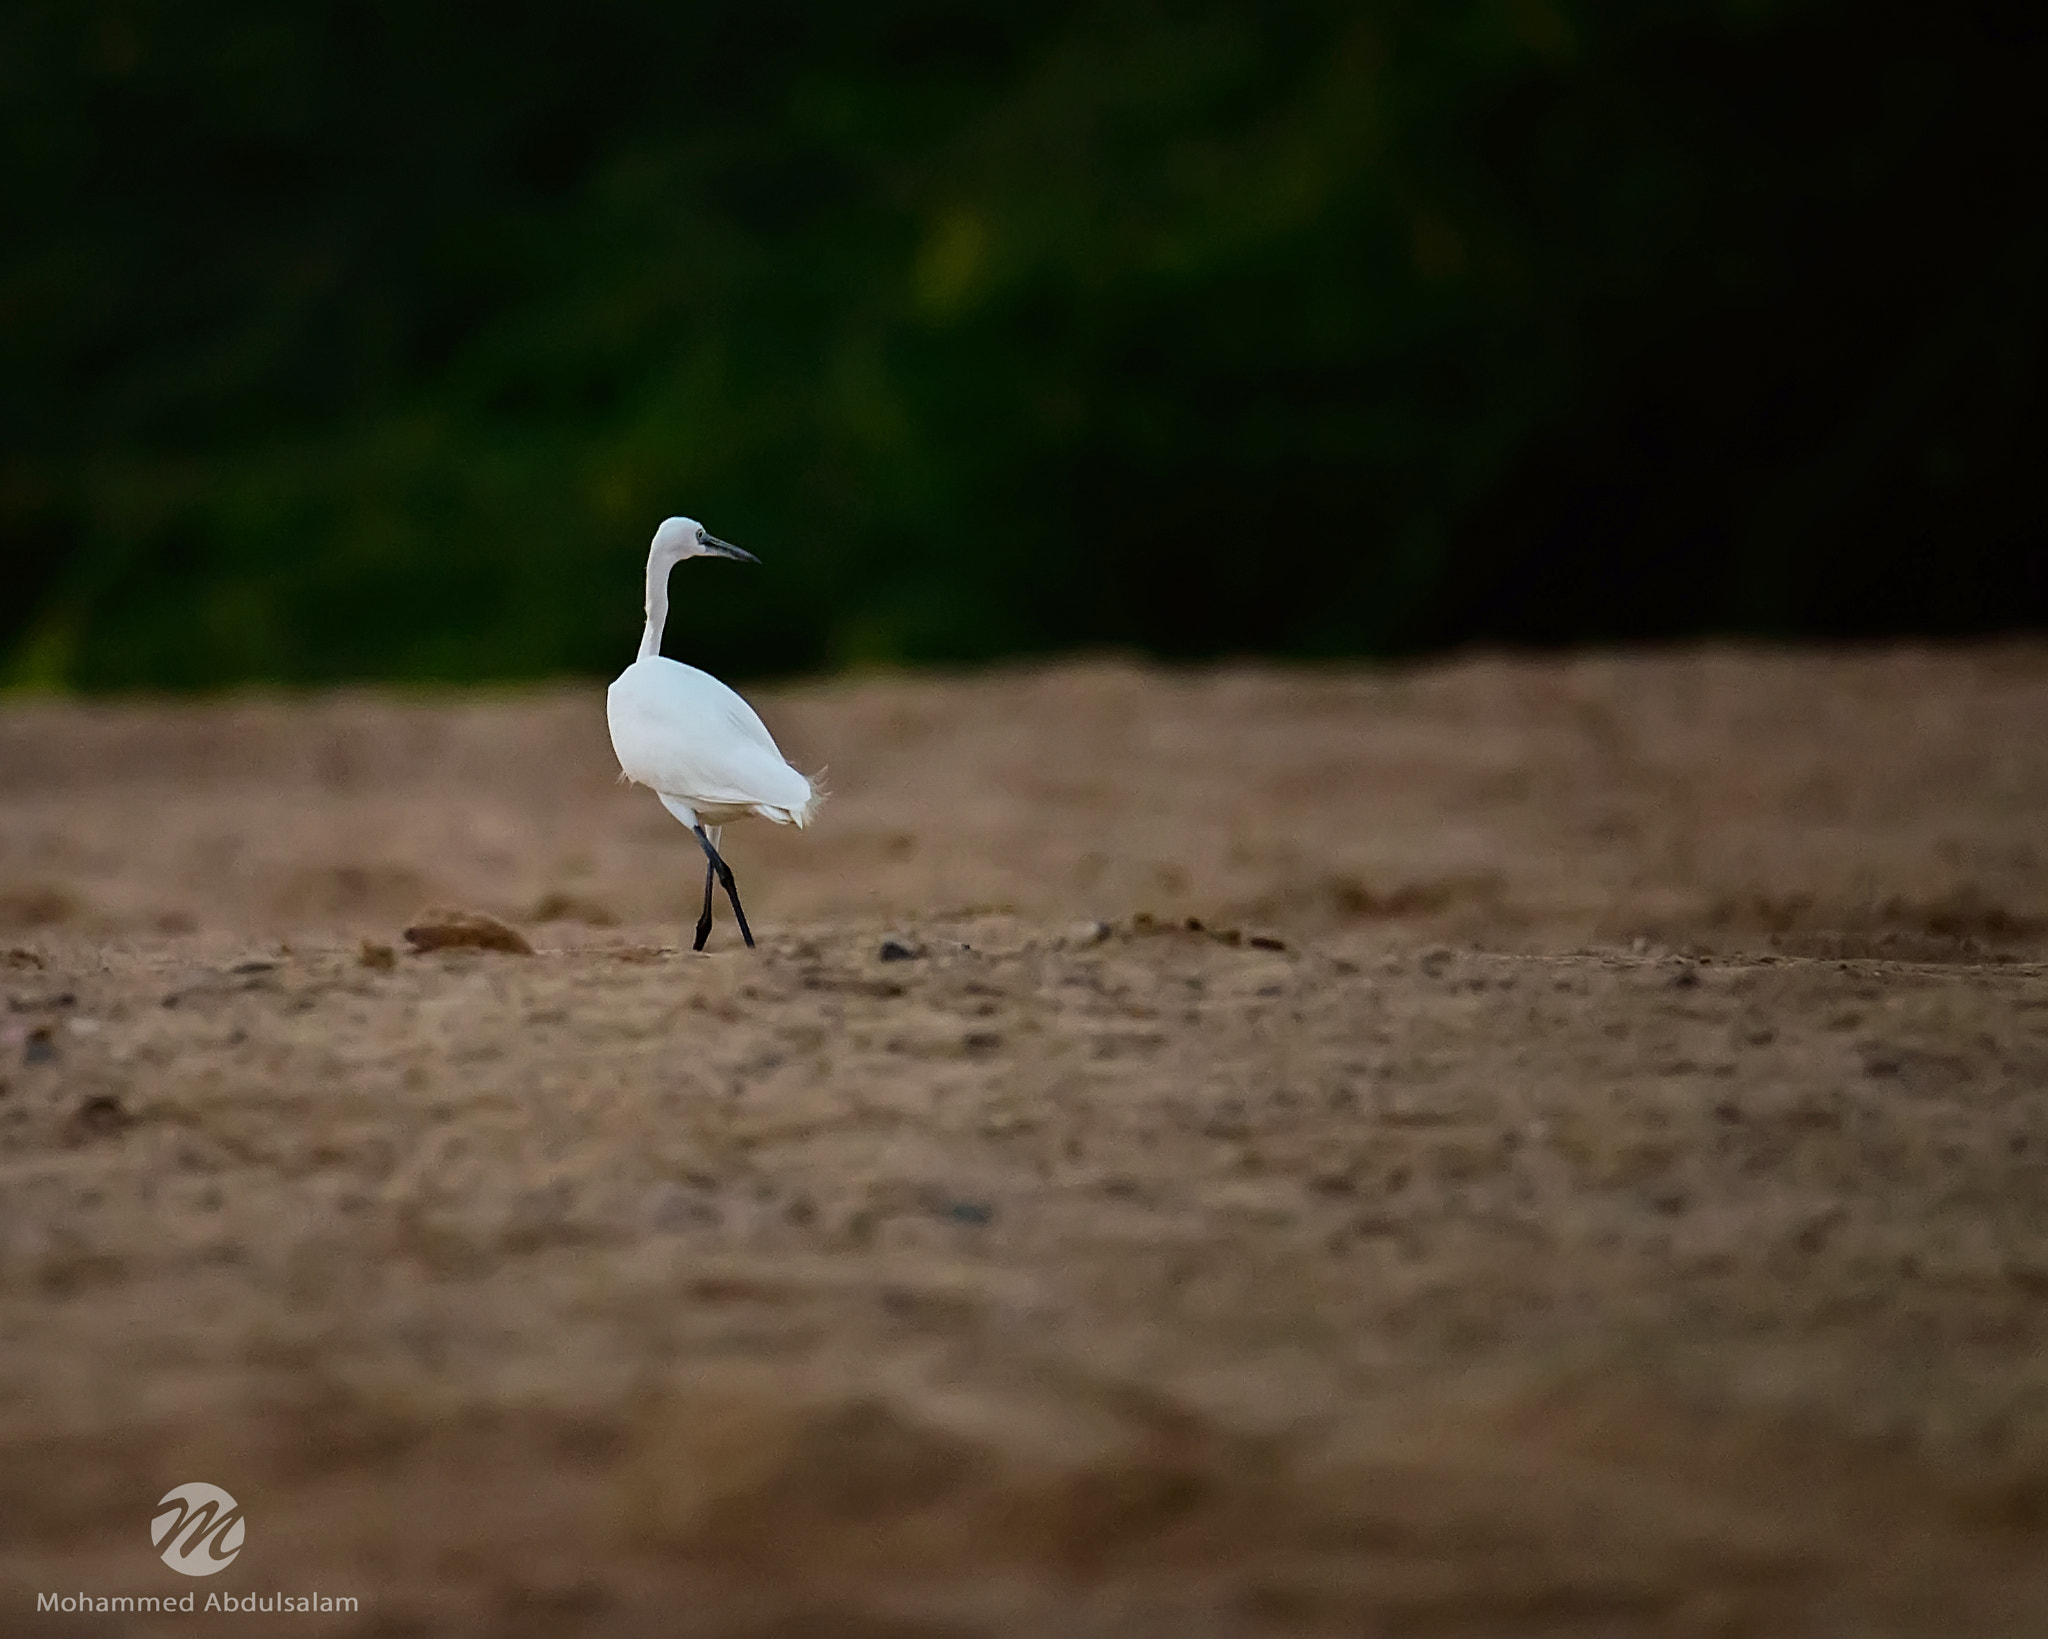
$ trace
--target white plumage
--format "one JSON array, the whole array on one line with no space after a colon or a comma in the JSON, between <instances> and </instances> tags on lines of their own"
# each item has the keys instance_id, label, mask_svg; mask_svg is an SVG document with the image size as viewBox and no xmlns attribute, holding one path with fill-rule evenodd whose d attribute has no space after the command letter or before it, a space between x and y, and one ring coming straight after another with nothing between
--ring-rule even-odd
<instances>
[{"instance_id":1,"label":"white plumage","mask_svg":"<svg viewBox=\"0 0 2048 1639\"><path fill-rule=\"evenodd\" d=\"M611 737L622 768L629 779L694 812L683 823L717 825L751 814L779 823L806 826L821 800L811 781L787 763L760 718L740 695L706 672L657 655L638 658L610 687L607 703Z\"/></svg>"},{"instance_id":2,"label":"white plumage","mask_svg":"<svg viewBox=\"0 0 2048 1639\"><path fill-rule=\"evenodd\" d=\"M669 570L683 558L710 555L755 562L753 556L707 534L694 519L669 518L656 531L647 563L646 623L638 657L610 686L607 701L610 735L625 778L651 788L672 814L695 833L707 857L705 900L694 947L701 950L710 929L713 882L723 882L747 944L754 943L728 870L707 830L749 815L803 827L813 818L826 793L786 762L760 717L736 692L709 674L659 654L666 615Z\"/></svg>"}]
</instances>

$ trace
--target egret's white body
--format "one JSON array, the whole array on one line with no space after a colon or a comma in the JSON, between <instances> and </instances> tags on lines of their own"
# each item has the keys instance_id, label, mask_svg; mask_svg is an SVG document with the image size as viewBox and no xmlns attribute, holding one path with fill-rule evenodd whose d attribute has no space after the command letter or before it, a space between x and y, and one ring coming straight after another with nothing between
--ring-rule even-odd
<instances>
[{"instance_id":1,"label":"egret's white body","mask_svg":"<svg viewBox=\"0 0 2048 1639\"><path fill-rule=\"evenodd\" d=\"M666 808L697 835L708 857L705 911L698 930L698 949L709 931L712 876L722 876L744 933L747 926L712 836L703 831L751 815L780 824L808 825L825 793L784 759L762 720L739 694L708 673L663 657L659 652L666 618L668 571L683 558L706 555L755 559L708 534L692 519L671 517L658 528L649 552L646 585L646 622L638 656L610 686L607 701L610 736L625 778L652 789Z\"/></svg>"},{"instance_id":2,"label":"egret's white body","mask_svg":"<svg viewBox=\"0 0 2048 1639\"><path fill-rule=\"evenodd\" d=\"M610 686L607 703L611 736L622 770L631 781L651 788L683 823L716 826L751 814L781 824L807 825L820 800L812 782L785 761L765 725L742 697L710 674L655 654L638 658Z\"/></svg>"}]
</instances>

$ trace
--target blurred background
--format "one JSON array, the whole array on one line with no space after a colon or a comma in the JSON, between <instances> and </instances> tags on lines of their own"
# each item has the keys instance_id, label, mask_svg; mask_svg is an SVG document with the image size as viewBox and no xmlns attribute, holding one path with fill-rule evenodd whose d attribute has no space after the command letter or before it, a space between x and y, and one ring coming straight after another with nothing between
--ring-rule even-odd
<instances>
[{"instance_id":1,"label":"blurred background","mask_svg":"<svg viewBox=\"0 0 2048 1639\"><path fill-rule=\"evenodd\" d=\"M0 685L86 689L611 674L634 650L645 544L661 516L686 511L762 557L762 571L696 565L680 585L669 650L738 677L1118 645L1170 657L1387 655L1468 643L1970 634L2048 623L2043 487L2048 24L2019 8L1736 0L1126 3L417 4L415 0L17 0L0 10Z\"/></svg>"}]
</instances>

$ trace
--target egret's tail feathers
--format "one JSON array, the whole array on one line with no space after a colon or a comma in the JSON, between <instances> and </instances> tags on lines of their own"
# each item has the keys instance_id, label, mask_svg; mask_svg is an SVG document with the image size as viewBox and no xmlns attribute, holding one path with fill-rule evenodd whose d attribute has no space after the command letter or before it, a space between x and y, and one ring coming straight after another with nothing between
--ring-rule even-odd
<instances>
[{"instance_id":1,"label":"egret's tail feathers","mask_svg":"<svg viewBox=\"0 0 2048 1639\"><path fill-rule=\"evenodd\" d=\"M792 817L799 828L805 828L812 820L829 795L829 791L824 781L826 770L822 768L809 778L810 795Z\"/></svg>"}]
</instances>

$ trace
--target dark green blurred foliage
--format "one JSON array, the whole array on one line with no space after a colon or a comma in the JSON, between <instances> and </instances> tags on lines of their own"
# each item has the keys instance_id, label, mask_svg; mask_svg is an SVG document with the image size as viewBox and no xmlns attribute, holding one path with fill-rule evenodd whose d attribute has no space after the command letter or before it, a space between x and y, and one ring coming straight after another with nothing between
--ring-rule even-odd
<instances>
[{"instance_id":1,"label":"dark green blurred foliage","mask_svg":"<svg viewBox=\"0 0 2048 1639\"><path fill-rule=\"evenodd\" d=\"M689 512L766 563L681 570L670 650L735 674L1130 642L1164 654L1387 652L1461 641L1972 631L2048 620L2044 541L2044 24L2016 8L1719 0L1162 4L517 4L159 0L15 4L0 10L0 679L90 686L609 673L633 653L645 543L662 515Z\"/></svg>"}]
</instances>

